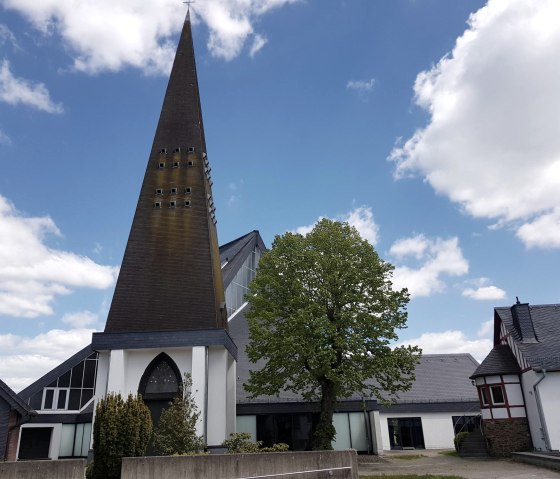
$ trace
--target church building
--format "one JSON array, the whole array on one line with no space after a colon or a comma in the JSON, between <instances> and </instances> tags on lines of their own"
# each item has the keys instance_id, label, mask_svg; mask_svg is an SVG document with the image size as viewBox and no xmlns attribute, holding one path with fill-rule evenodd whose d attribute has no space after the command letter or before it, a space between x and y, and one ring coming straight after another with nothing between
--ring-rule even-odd
<instances>
[{"instance_id":1,"label":"church building","mask_svg":"<svg viewBox=\"0 0 560 479\"><path fill-rule=\"evenodd\" d=\"M104 332L94 333L90 344L17 394L0 381L0 460L53 459L89 456L96 403L108 393L141 394L156 424L164 407L179 393L185 374L191 374L193 395L200 414L198 431L211 451L236 430L250 432L256 441L287 442L292 450L310 449L310 432L317 419L318 404L307 403L298 395L250 398L242 386L255 366L249 363L245 350L248 340L245 296L266 248L257 230L218 247L209 159L207 155L190 20L187 13L178 46L114 294ZM383 449L453 447L453 435L480 413L476 390L468 378L478 365L470 355L425 355L417 369L417 379L411 391L402 394L398 403L388 408L358 395L339 402L335 416L336 437L335 449L353 448L366 453L382 453Z\"/></svg>"}]
</instances>

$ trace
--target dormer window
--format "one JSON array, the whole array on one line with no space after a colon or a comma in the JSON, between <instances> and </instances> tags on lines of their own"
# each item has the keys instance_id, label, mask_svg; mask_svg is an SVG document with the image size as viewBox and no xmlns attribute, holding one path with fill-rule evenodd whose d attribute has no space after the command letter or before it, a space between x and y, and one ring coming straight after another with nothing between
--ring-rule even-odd
<instances>
[{"instance_id":1,"label":"dormer window","mask_svg":"<svg viewBox=\"0 0 560 479\"><path fill-rule=\"evenodd\" d=\"M185 200L184 205L186 207L190 207L191 205L191 201L189 200Z\"/></svg>"},{"instance_id":2,"label":"dormer window","mask_svg":"<svg viewBox=\"0 0 560 479\"><path fill-rule=\"evenodd\" d=\"M180 153L181 151L180 147L178 147L174 149L174 153Z\"/></svg>"},{"instance_id":3,"label":"dormer window","mask_svg":"<svg viewBox=\"0 0 560 479\"><path fill-rule=\"evenodd\" d=\"M191 153L193 153L195 151L195 147L192 146L188 148L188 152Z\"/></svg>"},{"instance_id":4,"label":"dormer window","mask_svg":"<svg viewBox=\"0 0 560 479\"><path fill-rule=\"evenodd\" d=\"M176 201L170 201L169 206L171 208L175 208L176 206Z\"/></svg>"},{"instance_id":5,"label":"dormer window","mask_svg":"<svg viewBox=\"0 0 560 479\"><path fill-rule=\"evenodd\" d=\"M170 189L172 195L176 195L177 193L177 189L178 188L174 187L172 189L171 187L171 191Z\"/></svg>"},{"instance_id":6,"label":"dormer window","mask_svg":"<svg viewBox=\"0 0 560 479\"><path fill-rule=\"evenodd\" d=\"M167 148L161 148L160 150L160 154L166 154L167 152Z\"/></svg>"},{"instance_id":7,"label":"dormer window","mask_svg":"<svg viewBox=\"0 0 560 479\"><path fill-rule=\"evenodd\" d=\"M177 161L173 163L173 168L179 168L180 164L180 163L181 162Z\"/></svg>"},{"instance_id":8,"label":"dormer window","mask_svg":"<svg viewBox=\"0 0 560 479\"><path fill-rule=\"evenodd\" d=\"M162 204L161 201L158 201L154 202L154 208L161 208Z\"/></svg>"},{"instance_id":9,"label":"dormer window","mask_svg":"<svg viewBox=\"0 0 560 479\"><path fill-rule=\"evenodd\" d=\"M156 191L156 195L162 196L163 194L163 189L161 188L157 188Z\"/></svg>"},{"instance_id":10,"label":"dormer window","mask_svg":"<svg viewBox=\"0 0 560 479\"><path fill-rule=\"evenodd\" d=\"M192 190L192 188L190 187L186 187L185 190L185 194L191 194Z\"/></svg>"},{"instance_id":11,"label":"dormer window","mask_svg":"<svg viewBox=\"0 0 560 479\"><path fill-rule=\"evenodd\" d=\"M492 385L494 386L490 386L491 396L492 394L492 403L495 405L505 404L505 401L503 389L501 385Z\"/></svg>"},{"instance_id":12,"label":"dormer window","mask_svg":"<svg viewBox=\"0 0 560 479\"><path fill-rule=\"evenodd\" d=\"M165 162L160 162L158 166L159 166L160 170L161 169L165 168Z\"/></svg>"},{"instance_id":13,"label":"dormer window","mask_svg":"<svg viewBox=\"0 0 560 479\"><path fill-rule=\"evenodd\" d=\"M187 166L191 167L192 165L193 167L194 162L191 160L190 159L187 163Z\"/></svg>"}]
</instances>

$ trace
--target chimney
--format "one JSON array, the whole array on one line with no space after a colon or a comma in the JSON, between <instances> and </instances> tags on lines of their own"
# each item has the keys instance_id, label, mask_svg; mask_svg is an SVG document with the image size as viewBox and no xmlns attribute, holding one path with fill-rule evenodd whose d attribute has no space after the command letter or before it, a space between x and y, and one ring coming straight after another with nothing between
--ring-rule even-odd
<instances>
[{"instance_id":1,"label":"chimney","mask_svg":"<svg viewBox=\"0 0 560 479\"><path fill-rule=\"evenodd\" d=\"M529 343L539 342L535 332L530 311L529 303L520 303L516 297L517 301L511 308L511 312L513 320L513 324L522 341L522 342Z\"/></svg>"}]
</instances>

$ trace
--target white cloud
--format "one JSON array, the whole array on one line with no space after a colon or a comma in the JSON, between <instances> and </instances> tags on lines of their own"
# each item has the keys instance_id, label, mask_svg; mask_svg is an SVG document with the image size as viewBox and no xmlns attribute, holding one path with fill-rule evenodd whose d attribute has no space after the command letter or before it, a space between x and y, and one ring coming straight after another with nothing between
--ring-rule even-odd
<instances>
[{"instance_id":1,"label":"white cloud","mask_svg":"<svg viewBox=\"0 0 560 479\"><path fill-rule=\"evenodd\" d=\"M424 354L469 353L479 362L483 360L493 347L493 341L489 339L475 339L477 340L468 339L464 332L457 330L449 330L442 332L427 332L418 337L401 341L397 345L417 345L422 349Z\"/></svg>"},{"instance_id":2,"label":"white cloud","mask_svg":"<svg viewBox=\"0 0 560 479\"><path fill-rule=\"evenodd\" d=\"M99 319L98 315L86 310L87 311L82 311L67 313L62 317L62 322L68 324L74 328L83 328L94 325Z\"/></svg>"},{"instance_id":3,"label":"white cloud","mask_svg":"<svg viewBox=\"0 0 560 479\"><path fill-rule=\"evenodd\" d=\"M18 45L15 36L7 26L3 24L0 24L0 45L3 45L5 43L10 43L13 47L18 48Z\"/></svg>"},{"instance_id":4,"label":"white cloud","mask_svg":"<svg viewBox=\"0 0 560 479\"><path fill-rule=\"evenodd\" d=\"M477 332L478 337L483 337L488 336L492 337L494 329L494 321L495 320L491 319L487 321L486 321L481 324L481 326Z\"/></svg>"},{"instance_id":5,"label":"white cloud","mask_svg":"<svg viewBox=\"0 0 560 479\"><path fill-rule=\"evenodd\" d=\"M24 79L15 77L11 71L8 60L3 60L0 69L0 101L8 103L12 105L22 104L36 108L49 113L62 113L63 111L61 104L56 104L50 99L50 95L44 84L40 83L34 84Z\"/></svg>"},{"instance_id":6,"label":"white cloud","mask_svg":"<svg viewBox=\"0 0 560 479\"><path fill-rule=\"evenodd\" d=\"M401 261L407 257L412 256L421 263L415 267L401 264L396 266L393 275L393 285L395 289L407 288L412 297L430 296L435 293L445 291L446 284L442 279L442 275L453 276L460 276L468 273L469 265L462 253L457 237L446 239L438 238L430 239L421 234L410 238L406 238L396 241L390 249L390 253Z\"/></svg>"},{"instance_id":7,"label":"white cloud","mask_svg":"<svg viewBox=\"0 0 560 479\"><path fill-rule=\"evenodd\" d=\"M560 201L560 92L560 55L560 2L553 0L530 2L523 0L490 0L487 5L470 16L468 28L456 42L454 50L429 70L418 74L414 87L416 103L430 113L428 126L419 130L400 147L395 147L389 158L396 162L396 178L418 172L439 193L460 204L463 210L474 217L497 220L498 224L519 227L517 235L529 247L560 247L560 233L558 205Z\"/></svg>"},{"instance_id":8,"label":"white cloud","mask_svg":"<svg viewBox=\"0 0 560 479\"><path fill-rule=\"evenodd\" d=\"M61 38L73 59L75 70L91 73L106 71L118 71L127 67L137 68L149 74L167 74L170 70L176 47L174 37L182 28L182 19L185 15L185 5L175 0L140 1L136 0L97 0L93 2L85 0L3 0L3 7L18 11L30 21L35 27L46 35L56 35ZM213 55L229 61L241 53L246 42L253 38L253 54L264 45L264 37L254 33L253 22L266 12L299 0L207 0L193 5L191 12L192 20L202 19L209 29L208 47Z\"/></svg>"},{"instance_id":9,"label":"white cloud","mask_svg":"<svg viewBox=\"0 0 560 479\"><path fill-rule=\"evenodd\" d=\"M12 143L11 138L5 133L1 130L0 131L0 144L7 145L11 145Z\"/></svg>"},{"instance_id":10,"label":"white cloud","mask_svg":"<svg viewBox=\"0 0 560 479\"><path fill-rule=\"evenodd\" d=\"M379 228L374 220L372 211L370 207L360 206L345 214L337 216L336 220L346 222L357 229L363 239L367 240L371 244L375 246L378 241ZM317 222L318 222L325 217L321 216L312 224L305 226L301 226L295 229L294 232L305 235L312 231Z\"/></svg>"},{"instance_id":11,"label":"white cloud","mask_svg":"<svg viewBox=\"0 0 560 479\"><path fill-rule=\"evenodd\" d=\"M260 34L256 34L254 37L253 43L250 49L249 54L253 58L259 50L260 51L268 41L268 39Z\"/></svg>"},{"instance_id":12,"label":"white cloud","mask_svg":"<svg viewBox=\"0 0 560 479\"><path fill-rule=\"evenodd\" d=\"M465 289L462 293L463 296L473 299L478 300L495 300L504 299L506 296L506 292L500 288L493 286L484 286L476 289L470 288Z\"/></svg>"},{"instance_id":13,"label":"white cloud","mask_svg":"<svg viewBox=\"0 0 560 479\"><path fill-rule=\"evenodd\" d=\"M543 214L534 221L523 224L517 231L517 235L525 244L529 248L537 247L546 248L560 248L560 208L557 208L549 213Z\"/></svg>"},{"instance_id":14,"label":"white cloud","mask_svg":"<svg viewBox=\"0 0 560 479\"><path fill-rule=\"evenodd\" d=\"M44 242L47 235L61 236L60 232L50 217L24 217L4 198L0 195L0 316L8 316L32 318L41 315L53 314L52 304L56 296L71 293L72 288L85 288L106 289L113 285L119 268L100 265L86 257L48 247Z\"/></svg>"},{"instance_id":15,"label":"white cloud","mask_svg":"<svg viewBox=\"0 0 560 479\"><path fill-rule=\"evenodd\" d=\"M369 92L373 90L375 82L375 78L372 78L368 80L349 80L345 88L355 90L361 92Z\"/></svg>"},{"instance_id":16,"label":"white cloud","mask_svg":"<svg viewBox=\"0 0 560 479\"><path fill-rule=\"evenodd\" d=\"M62 330L55 329L34 337L18 336L11 334L0 335L0 376L14 391L19 391L55 367L91 342L91 336L95 329L84 329Z\"/></svg>"}]
</instances>

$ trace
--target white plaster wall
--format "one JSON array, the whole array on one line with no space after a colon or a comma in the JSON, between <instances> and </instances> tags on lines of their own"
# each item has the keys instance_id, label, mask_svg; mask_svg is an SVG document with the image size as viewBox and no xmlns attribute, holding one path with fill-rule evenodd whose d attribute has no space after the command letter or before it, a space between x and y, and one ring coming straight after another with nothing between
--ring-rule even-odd
<instances>
[{"instance_id":1,"label":"white plaster wall","mask_svg":"<svg viewBox=\"0 0 560 479\"><path fill-rule=\"evenodd\" d=\"M209 373L208 396L207 441L207 445L220 445L227 436L227 414L228 406L227 401L228 397L227 384L228 362L228 351L223 347L210 347L208 357L208 369Z\"/></svg>"},{"instance_id":2,"label":"white plaster wall","mask_svg":"<svg viewBox=\"0 0 560 479\"><path fill-rule=\"evenodd\" d=\"M549 438L551 450L560 450L560 372L547 372L544 380L539 384L538 388L540 393L542 406Z\"/></svg>"},{"instance_id":3,"label":"white plaster wall","mask_svg":"<svg viewBox=\"0 0 560 479\"><path fill-rule=\"evenodd\" d=\"M226 415L227 419L226 424L226 439L232 433L236 432L236 384L237 380L236 365L236 361L228 352L227 357L228 357L227 386L227 410Z\"/></svg>"},{"instance_id":4,"label":"white plaster wall","mask_svg":"<svg viewBox=\"0 0 560 479\"><path fill-rule=\"evenodd\" d=\"M538 412L537 405L533 390L533 386L538 380L541 375L529 370L522 375L521 382L524 395L529 425L533 446L537 450L547 450L542 432L540 420Z\"/></svg>"},{"instance_id":5,"label":"white plaster wall","mask_svg":"<svg viewBox=\"0 0 560 479\"><path fill-rule=\"evenodd\" d=\"M520 384L505 384L506 393L507 399L509 406L523 406L524 402Z\"/></svg>"},{"instance_id":6,"label":"white plaster wall","mask_svg":"<svg viewBox=\"0 0 560 479\"><path fill-rule=\"evenodd\" d=\"M371 434L373 445L373 453L381 455L383 454L384 446L380 416L379 411L372 411L368 414L370 415ZM387 441L386 445L386 449L390 449L389 443ZM385 425L387 428L387 423L385 419ZM388 437L388 431L387 434Z\"/></svg>"},{"instance_id":7,"label":"white plaster wall","mask_svg":"<svg viewBox=\"0 0 560 479\"><path fill-rule=\"evenodd\" d=\"M204 346L198 346L192 348L192 395L200 413L198 422L197 423L197 434L204 437L205 433L204 420L206 416L206 379L207 375L206 352L207 348Z\"/></svg>"},{"instance_id":8,"label":"white plaster wall","mask_svg":"<svg viewBox=\"0 0 560 479\"><path fill-rule=\"evenodd\" d=\"M428 449L447 449L454 448L454 433L452 416L463 416L465 411L456 411L458 412L436 413L380 413L380 419L381 441L384 450L390 450L390 442L387 418L421 417L425 448Z\"/></svg>"}]
</instances>

